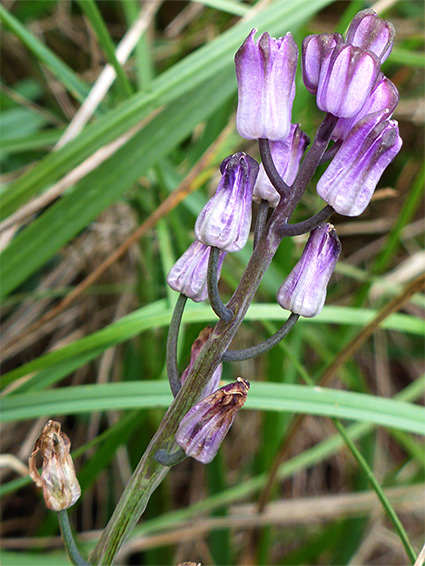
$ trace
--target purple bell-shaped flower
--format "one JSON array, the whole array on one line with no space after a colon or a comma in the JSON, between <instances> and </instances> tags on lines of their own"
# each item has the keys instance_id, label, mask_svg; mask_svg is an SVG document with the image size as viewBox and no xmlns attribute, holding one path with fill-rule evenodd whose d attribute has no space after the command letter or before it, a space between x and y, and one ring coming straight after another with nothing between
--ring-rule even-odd
<instances>
[{"instance_id":1,"label":"purple bell-shaped flower","mask_svg":"<svg viewBox=\"0 0 425 566\"><path fill-rule=\"evenodd\" d=\"M167 283L172 289L181 293L190 298L197 303L208 299L207 277L210 247L198 241L194 241L177 261L171 269L167 277ZM226 253L220 251L218 269L218 278L221 271L222 264Z\"/></svg>"},{"instance_id":2,"label":"purple bell-shaped flower","mask_svg":"<svg viewBox=\"0 0 425 566\"><path fill-rule=\"evenodd\" d=\"M241 152L235 154L224 160L221 166L222 177L220 181L215 194L206 204L197 218L195 226L195 234L197 239L206 245L215 247L228 252L240 251L245 245L248 239L251 222L252 208L252 194L259 167L256 161L247 154Z\"/></svg>"},{"instance_id":3,"label":"purple bell-shaped flower","mask_svg":"<svg viewBox=\"0 0 425 566\"><path fill-rule=\"evenodd\" d=\"M358 122L367 115L378 112L389 111L388 119L394 111L399 101L399 94L397 88L388 78L381 74L381 78L377 82L361 111L353 118L348 119L340 118L337 123L332 134L332 139L337 140L344 140Z\"/></svg>"},{"instance_id":4,"label":"purple bell-shaped flower","mask_svg":"<svg viewBox=\"0 0 425 566\"><path fill-rule=\"evenodd\" d=\"M388 110L366 116L357 124L346 138L338 151L317 184L317 193L340 214L348 216L356 216L362 213L369 203L378 182L383 172L399 151L402 145L397 122L393 120L385 120L389 113Z\"/></svg>"},{"instance_id":5,"label":"purple bell-shaped flower","mask_svg":"<svg viewBox=\"0 0 425 566\"><path fill-rule=\"evenodd\" d=\"M348 30L346 38L346 43L371 51L376 54L381 61L381 63L385 61L391 52L395 35L395 28L391 23L382 19L371 9L365 9L357 14L353 19Z\"/></svg>"},{"instance_id":6,"label":"purple bell-shaped flower","mask_svg":"<svg viewBox=\"0 0 425 566\"><path fill-rule=\"evenodd\" d=\"M238 376L236 382L222 387L192 407L181 421L175 438L177 442L187 455L205 464L211 462L215 456L222 442L233 422L237 412L245 403L250 386L249 382Z\"/></svg>"},{"instance_id":7,"label":"purple bell-shaped flower","mask_svg":"<svg viewBox=\"0 0 425 566\"><path fill-rule=\"evenodd\" d=\"M333 50L328 63L320 72L317 93L317 105L319 109L341 118L352 118L358 114L366 102L371 93L377 79L380 67L380 62L376 55L369 51L365 51L357 47L343 43L337 45Z\"/></svg>"},{"instance_id":8,"label":"purple bell-shaped flower","mask_svg":"<svg viewBox=\"0 0 425 566\"><path fill-rule=\"evenodd\" d=\"M344 41L342 35L338 33L328 34L324 33L319 35L310 35L304 38L302 45L302 76L304 84L311 95L316 95L318 86L320 73L325 73L333 50L336 46Z\"/></svg>"},{"instance_id":9,"label":"purple bell-shaped flower","mask_svg":"<svg viewBox=\"0 0 425 566\"><path fill-rule=\"evenodd\" d=\"M279 289L277 295L277 301L282 308L305 317L314 317L322 310L326 297L327 285L332 274L340 254L341 246L336 233L331 224L323 224L311 232L300 259Z\"/></svg>"},{"instance_id":10,"label":"purple bell-shaped flower","mask_svg":"<svg viewBox=\"0 0 425 566\"><path fill-rule=\"evenodd\" d=\"M292 124L289 136L281 141L270 141L270 147L272 158L278 172L288 186L292 185L297 175L300 162L306 148L309 143L309 139L307 135L301 131L299 124ZM266 173L261 163L253 194L254 201L268 200L271 206L276 207L279 202L280 198L279 194L271 183Z\"/></svg>"},{"instance_id":11,"label":"purple bell-shaped flower","mask_svg":"<svg viewBox=\"0 0 425 566\"><path fill-rule=\"evenodd\" d=\"M295 77L298 54L298 49L290 32L284 38L274 39L267 32L262 35L257 43L253 40L257 29L253 29L235 55L236 72L238 84L238 103L236 123L239 134L246 139L255 139L266 138L272 140L282 140L290 134L292 106L295 94Z\"/></svg>"}]
</instances>

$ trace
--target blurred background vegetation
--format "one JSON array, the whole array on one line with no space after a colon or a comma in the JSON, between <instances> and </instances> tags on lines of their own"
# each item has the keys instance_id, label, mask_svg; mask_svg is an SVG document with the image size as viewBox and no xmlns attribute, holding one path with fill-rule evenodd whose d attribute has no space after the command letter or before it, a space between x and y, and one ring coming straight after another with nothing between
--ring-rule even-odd
<instances>
[{"instance_id":1,"label":"blurred background vegetation","mask_svg":"<svg viewBox=\"0 0 425 566\"><path fill-rule=\"evenodd\" d=\"M1 212L3 354L2 523L2 564L67 564L56 521L27 477L27 459L44 421L57 416L71 440L83 495L70 514L83 549L91 549L169 404L165 372L166 328L176 297L165 285L167 271L192 241L195 217L217 185L219 161L238 150L259 158L257 146L238 137L235 127L236 88L232 56L252 26L279 36L291 30L299 47L306 34L344 30L356 12L370 5L397 27L394 51L382 68L401 93L395 115L405 145L383 176L370 206L360 218L333 217L344 251L329 289L327 304L320 318L300 322L281 345L258 359L224 366L223 378L230 381L239 375L253 381L296 384L327 379L327 387L421 403L424 389L424 292L407 297L404 289L425 271L423 205L424 176L424 12L422 1L383 1L373 5L362 1L298 0L254 1L104 0L3 0L1 62ZM208 564L407 564L406 552L361 469L342 442L329 418L308 414L301 420L286 409L280 412L251 410L249 404L236 420L216 459L206 467L190 459L173 469L152 498L143 519L120 553L119 564L174 564L186 560ZM387 494L417 552L422 545L424 532L423 445L419 436L401 429L394 421L385 426L347 422L347 429ZM234 340L235 349L255 344L276 330L286 315L275 303L275 292L301 253L305 238L284 241L256 296L263 309L252 312ZM298 75L293 117L312 138L322 116ZM192 343L204 326L215 321L206 307L192 308L182 330L179 358L184 369ZM244 251L226 257L220 285L223 298L230 297L249 258L252 240ZM312 184L293 220L303 220L323 206ZM402 313L390 315L379 328L369 324L374 314L397 297ZM367 332L342 364L341 352L366 327ZM131 393L131 383L146 383L144 398ZM266 513L258 513L266 499L273 501ZM275 478L268 494L263 490L271 476Z\"/></svg>"}]
</instances>

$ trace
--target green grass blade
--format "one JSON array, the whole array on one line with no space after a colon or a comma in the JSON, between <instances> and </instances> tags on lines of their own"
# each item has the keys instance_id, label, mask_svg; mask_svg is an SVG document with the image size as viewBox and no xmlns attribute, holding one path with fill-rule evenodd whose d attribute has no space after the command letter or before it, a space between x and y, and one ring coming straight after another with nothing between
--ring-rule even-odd
<instances>
[{"instance_id":1,"label":"green grass blade","mask_svg":"<svg viewBox=\"0 0 425 566\"><path fill-rule=\"evenodd\" d=\"M386 244L380 253L377 257L373 266L373 273L382 273L388 266L391 260L394 256L401 241L401 233L404 227L411 221L418 209L420 202L423 197L425 181L425 167L422 165L412 184L412 186L402 207L397 219L388 236Z\"/></svg>"},{"instance_id":2,"label":"green grass blade","mask_svg":"<svg viewBox=\"0 0 425 566\"><path fill-rule=\"evenodd\" d=\"M249 409L299 413L341 418L362 421L418 434L425 434L425 408L413 404L365 394L324 388L277 383L253 382L245 407ZM53 415L85 413L95 411L167 407L172 399L168 383L164 381L146 381L140 382L116 383L97 385L78 386L12 395L3 398L1 420L7 422Z\"/></svg>"},{"instance_id":3,"label":"green grass blade","mask_svg":"<svg viewBox=\"0 0 425 566\"><path fill-rule=\"evenodd\" d=\"M164 72L152 82L150 94L139 93L134 95L91 125L87 126L82 133L59 150L51 154L37 164L30 172L23 175L10 186L9 194L3 198L1 218L9 215L31 196L39 192L62 176L95 151L124 133L147 116L150 111L172 102L178 97L184 95L201 84L231 70L234 76L233 65L234 54L255 23L249 21L239 23ZM267 29L271 34L278 35L292 29L310 17L318 10L329 4L331 0L287 0L283 2L276 2L257 15L255 25L261 31Z\"/></svg>"},{"instance_id":4,"label":"green grass blade","mask_svg":"<svg viewBox=\"0 0 425 566\"><path fill-rule=\"evenodd\" d=\"M391 53L391 64L395 63L409 66L419 68L425 68L425 58L423 52L416 52L398 47L394 49Z\"/></svg>"},{"instance_id":5,"label":"green grass blade","mask_svg":"<svg viewBox=\"0 0 425 566\"><path fill-rule=\"evenodd\" d=\"M27 137L20 137L8 139L1 144L0 149L0 155L9 155L31 150L43 150L48 148L53 145L58 141L65 130L64 128L57 128L35 133Z\"/></svg>"},{"instance_id":6,"label":"green grass blade","mask_svg":"<svg viewBox=\"0 0 425 566\"><path fill-rule=\"evenodd\" d=\"M219 76L198 88L192 93L177 100L157 116L109 159L80 182L75 189L52 206L14 239L2 255L2 283L0 294L3 297L15 288L52 256L75 235L84 228L106 208L120 197L122 193L130 188L148 169L162 158L190 133L197 124L204 119L234 91L234 82L230 68L227 73Z\"/></svg>"},{"instance_id":7,"label":"green grass blade","mask_svg":"<svg viewBox=\"0 0 425 566\"><path fill-rule=\"evenodd\" d=\"M68 345L56 351L44 355L9 372L2 377L2 387L18 378L39 370L43 370L68 361L78 356L84 356L81 360L81 365L94 358L108 348L131 338L149 329L163 327L169 325L172 312L165 301L158 301L146 307L139 309L115 322L103 329ZM362 326L374 317L376 311L369 309L356 309L347 307L325 306L322 312L315 318L306 320L301 318L298 324L305 324L330 323L344 325L350 324ZM423 320L408 315L395 313L383 321L381 328L410 332L425 336L425 326ZM244 320L277 320L281 322L287 317L278 305L270 304L252 304ZM208 305L191 304L186 307L182 323L197 322L205 323L217 321L217 317Z\"/></svg>"},{"instance_id":8,"label":"green grass blade","mask_svg":"<svg viewBox=\"0 0 425 566\"><path fill-rule=\"evenodd\" d=\"M232 0L194 0L194 1L204 5L210 7L232 14L240 16L245 16L250 10L249 6L243 4Z\"/></svg>"},{"instance_id":9,"label":"green grass blade","mask_svg":"<svg viewBox=\"0 0 425 566\"><path fill-rule=\"evenodd\" d=\"M94 0L79 0L80 7L86 15L95 32L99 42L105 53L110 63L115 70L117 77L117 84L122 94L125 98L133 94L133 89L128 78L127 77L122 66L117 59L115 52L115 47L99 10Z\"/></svg>"},{"instance_id":10,"label":"green grass blade","mask_svg":"<svg viewBox=\"0 0 425 566\"><path fill-rule=\"evenodd\" d=\"M349 436L344 428L338 420L333 419L334 424L360 466L366 474L369 481L394 527L405 549L411 563L413 564L416 559L416 554L405 531L403 526L380 485L367 462Z\"/></svg>"},{"instance_id":11,"label":"green grass blade","mask_svg":"<svg viewBox=\"0 0 425 566\"><path fill-rule=\"evenodd\" d=\"M82 103L89 91L89 87L82 81L77 76L71 69L48 48L42 43L32 34L10 13L0 4L0 19L37 58L40 62L44 63L67 89Z\"/></svg>"}]
</instances>

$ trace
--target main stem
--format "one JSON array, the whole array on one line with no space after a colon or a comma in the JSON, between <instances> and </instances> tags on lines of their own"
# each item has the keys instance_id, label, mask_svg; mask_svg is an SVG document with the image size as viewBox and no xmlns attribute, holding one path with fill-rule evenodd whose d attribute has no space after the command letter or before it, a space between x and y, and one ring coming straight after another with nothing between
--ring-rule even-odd
<instances>
[{"instance_id":1,"label":"main stem","mask_svg":"<svg viewBox=\"0 0 425 566\"><path fill-rule=\"evenodd\" d=\"M219 363L223 354L227 350L247 311L263 275L269 266L280 242L267 231L259 241L238 287L227 306L232 309L234 316L230 322L219 321L201 351L178 394L164 416L159 428L152 439L130 480L109 522L90 557L90 562L104 566L111 564L117 552L145 509L152 493L168 472L169 468L158 463L154 457L155 453L162 448L172 453L176 447L174 437L181 419L197 401Z\"/></svg>"},{"instance_id":2,"label":"main stem","mask_svg":"<svg viewBox=\"0 0 425 566\"><path fill-rule=\"evenodd\" d=\"M327 115L319 128L315 139L303 162L289 198L281 201L274 211L263 234L257 243L246 269L236 290L226 306L233 311L233 318L228 322L219 320L191 369L182 387L167 411L157 431L151 441L126 487L110 520L91 555L90 562L104 566L111 564L116 554L144 511L152 493L166 475L169 469L157 462L154 456L157 451L163 449L173 453L177 447L174 437L181 419L198 400L222 358L244 318L265 272L269 266L282 238L278 232L279 225L287 223L324 153L336 120L333 116Z\"/></svg>"}]
</instances>

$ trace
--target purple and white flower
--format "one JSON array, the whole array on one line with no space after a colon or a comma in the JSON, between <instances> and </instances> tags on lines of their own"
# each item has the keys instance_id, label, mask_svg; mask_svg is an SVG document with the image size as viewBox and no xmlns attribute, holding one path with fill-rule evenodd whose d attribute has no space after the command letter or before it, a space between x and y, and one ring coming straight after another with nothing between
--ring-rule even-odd
<instances>
[{"instance_id":1,"label":"purple and white flower","mask_svg":"<svg viewBox=\"0 0 425 566\"><path fill-rule=\"evenodd\" d=\"M227 252L233 252L241 250L245 245L247 241L251 224L253 190L259 167L257 162L247 154L239 152L224 160L221 166L222 177L220 181L215 194L206 204L199 215L195 225L195 235L203 244L216 247Z\"/></svg>"},{"instance_id":2,"label":"purple and white flower","mask_svg":"<svg viewBox=\"0 0 425 566\"><path fill-rule=\"evenodd\" d=\"M366 9L356 14L351 23L346 36L346 43L371 51L376 54L382 63L385 61L391 52L395 35L395 28L391 23L382 19L371 9Z\"/></svg>"},{"instance_id":3,"label":"purple and white flower","mask_svg":"<svg viewBox=\"0 0 425 566\"><path fill-rule=\"evenodd\" d=\"M398 123L394 120L387 120L388 110L367 115L352 129L317 184L317 193L340 214L348 216L356 216L362 213L369 203L378 182L383 172L401 149L402 143L398 128Z\"/></svg>"},{"instance_id":4,"label":"purple and white flower","mask_svg":"<svg viewBox=\"0 0 425 566\"><path fill-rule=\"evenodd\" d=\"M323 224L311 232L300 259L279 289L277 295L277 301L282 308L305 317L313 317L320 313L325 302L328 282L333 272L341 251L341 246L335 230L331 224Z\"/></svg>"},{"instance_id":5,"label":"purple and white flower","mask_svg":"<svg viewBox=\"0 0 425 566\"><path fill-rule=\"evenodd\" d=\"M287 33L285 38L273 39L266 31L256 43L253 39L257 29L253 29L235 55L236 72L238 84L238 103L236 123L239 134L246 139L255 139L266 138L272 140L281 140L287 137L290 131L292 107L295 94L295 77L298 54L298 49L291 34Z\"/></svg>"},{"instance_id":6,"label":"purple and white flower","mask_svg":"<svg viewBox=\"0 0 425 566\"><path fill-rule=\"evenodd\" d=\"M167 277L167 283L172 289L181 293L196 302L202 302L208 298L207 277L210 247L198 241L194 241L177 261L171 269ZM223 261L226 253L220 251L217 277L219 277Z\"/></svg>"},{"instance_id":7,"label":"purple and white flower","mask_svg":"<svg viewBox=\"0 0 425 566\"><path fill-rule=\"evenodd\" d=\"M231 426L238 411L245 403L250 385L248 381L238 376L237 381L222 387L192 407L181 421L175 438L180 447L185 451L186 455L206 464L213 460L223 440Z\"/></svg>"}]
</instances>

